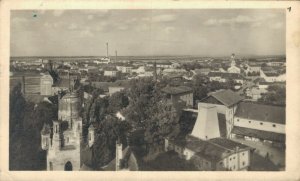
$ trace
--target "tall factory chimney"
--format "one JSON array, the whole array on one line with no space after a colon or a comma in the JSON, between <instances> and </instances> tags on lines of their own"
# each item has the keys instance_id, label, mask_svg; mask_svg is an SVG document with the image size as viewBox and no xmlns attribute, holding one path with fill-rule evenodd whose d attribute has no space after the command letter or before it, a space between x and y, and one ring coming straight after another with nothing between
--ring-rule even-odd
<instances>
[{"instance_id":1,"label":"tall factory chimney","mask_svg":"<svg viewBox=\"0 0 300 181\"><path fill-rule=\"evenodd\" d=\"M117 51L115 51L115 62L117 62Z\"/></svg>"},{"instance_id":2,"label":"tall factory chimney","mask_svg":"<svg viewBox=\"0 0 300 181\"><path fill-rule=\"evenodd\" d=\"M108 54L108 41L106 44L106 57L110 56Z\"/></svg>"}]
</instances>

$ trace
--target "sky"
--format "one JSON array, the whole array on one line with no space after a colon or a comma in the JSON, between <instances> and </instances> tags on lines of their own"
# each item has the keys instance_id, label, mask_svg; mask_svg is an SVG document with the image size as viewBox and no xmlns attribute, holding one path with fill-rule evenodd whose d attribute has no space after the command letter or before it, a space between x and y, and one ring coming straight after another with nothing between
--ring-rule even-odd
<instances>
[{"instance_id":1,"label":"sky","mask_svg":"<svg viewBox=\"0 0 300 181\"><path fill-rule=\"evenodd\" d=\"M114 56L116 49L119 56L140 56L173 55L212 56L228 56L234 53L237 55L285 55L285 9L189 9L183 10L176 9L152 10L147 10L36 10L13 10L11 13L11 29L10 40L11 56L102 56L106 55L106 42L109 42L109 55Z\"/></svg>"}]
</instances>

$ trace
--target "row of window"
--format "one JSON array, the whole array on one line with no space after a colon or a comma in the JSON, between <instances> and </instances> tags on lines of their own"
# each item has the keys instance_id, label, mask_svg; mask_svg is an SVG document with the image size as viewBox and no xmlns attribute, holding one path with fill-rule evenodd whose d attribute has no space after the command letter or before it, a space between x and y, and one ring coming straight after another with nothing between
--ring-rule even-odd
<instances>
[{"instance_id":1,"label":"row of window","mask_svg":"<svg viewBox=\"0 0 300 181\"><path fill-rule=\"evenodd\" d=\"M276 127L276 124L272 124L272 127ZM260 125L264 125L264 123L262 122L260 122ZM239 119L237 119L237 122L239 122ZM251 121L247 121L250 123L251 123Z\"/></svg>"}]
</instances>

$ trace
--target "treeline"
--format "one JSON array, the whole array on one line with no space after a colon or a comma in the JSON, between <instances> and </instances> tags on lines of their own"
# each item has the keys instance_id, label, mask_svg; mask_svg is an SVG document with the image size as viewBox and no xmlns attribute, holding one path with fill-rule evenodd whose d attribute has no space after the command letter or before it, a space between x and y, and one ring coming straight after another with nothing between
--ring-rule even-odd
<instances>
[{"instance_id":1,"label":"treeline","mask_svg":"<svg viewBox=\"0 0 300 181\"><path fill-rule=\"evenodd\" d=\"M47 102L43 102L36 104L26 101L21 92L21 86L20 84L12 88L14 89L10 92L9 129L9 170L42 170L46 168L45 156L46 152L41 150L40 143L41 143L40 136L40 132L44 123L52 124L52 120L57 119L57 105L51 104Z\"/></svg>"}]
</instances>

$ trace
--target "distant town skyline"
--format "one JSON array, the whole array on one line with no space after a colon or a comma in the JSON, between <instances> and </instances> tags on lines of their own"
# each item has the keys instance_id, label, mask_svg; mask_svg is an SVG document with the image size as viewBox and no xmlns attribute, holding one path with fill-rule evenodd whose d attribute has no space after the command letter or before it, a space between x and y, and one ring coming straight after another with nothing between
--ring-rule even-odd
<instances>
[{"instance_id":1,"label":"distant town skyline","mask_svg":"<svg viewBox=\"0 0 300 181\"><path fill-rule=\"evenodd\" d=\"M280 9L191 9L187 10L46 10L42 11L32 10L15 10L11 12L11 44L10 48L11 56L102 56L106 55L106 42L109 42L109 54L114 57L116 49L119 56L147 56L166 55L219 56L230 56L232 52L239 56L248 55L285 55L285 25L285 9Z\"/></svg>"}]
</instances>

